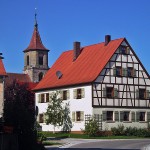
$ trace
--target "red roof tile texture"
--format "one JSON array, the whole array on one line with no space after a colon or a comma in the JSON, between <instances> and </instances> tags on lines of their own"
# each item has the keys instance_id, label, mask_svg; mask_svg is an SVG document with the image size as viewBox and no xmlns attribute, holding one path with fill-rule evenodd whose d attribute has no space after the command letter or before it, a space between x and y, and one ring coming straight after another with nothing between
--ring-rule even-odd
<instances>
[{"instance_id":1,"label":"red roof tile texture","mask_svg":"<svg viewBox=\"0 0 150 150\"><path fill-rule=\"evenodd\" d=\"M50 51L46 48L45 47L42 43L42 40L41 40L39 32L37 27L34 27L34 29L32 37L29 45L24 51L24 52L34 50L45 50Z\"/></svg>"},{"instance_id":2,"label":"red roof tile texture","mask_svg":"<svg viewBox=\"0 0 150 150\"><path fill-rule=\"evenodd\" d=\"M3 64L2 59L0 59L0 76L6 76L7 75Z\"/></svg>"},{"instance_id":3,"label":"red roof tile texture","mask_svg":"<svg viewBox=\"0 0 150 150\"><path fill-rule=\"evenodd\" d=\"M125 40L124 38L120 38L120 39L110 41L107 46L105 46L105 42L101 43L83 47L81 51L81 53L75 61L73 61L73 50L67 51L61 54L61 55L54 64L41 81L33 90L52 89L59 88L61 87L75 85L89 83L93 82L98 76L119 46ZM57 78L56 73L57 71L61 71L62 75L63 74L61 78L59 79Z\"/></svg>"}]
</instances>

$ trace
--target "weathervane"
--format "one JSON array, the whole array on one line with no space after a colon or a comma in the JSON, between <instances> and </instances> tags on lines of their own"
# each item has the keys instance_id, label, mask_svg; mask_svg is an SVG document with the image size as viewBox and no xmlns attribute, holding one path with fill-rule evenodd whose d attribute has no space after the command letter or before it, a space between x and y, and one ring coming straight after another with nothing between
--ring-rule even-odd
<instances>
[{"instance_id":1,"label":"weathervane","mask_svg":"<svg viewBox=\"0 0 150 150\"><path fill-rule=\"evenodd\" d=\"M35 25L36 29L38 25L37 22L37 8L35 8Z\"/></svg>"}]
</instances>

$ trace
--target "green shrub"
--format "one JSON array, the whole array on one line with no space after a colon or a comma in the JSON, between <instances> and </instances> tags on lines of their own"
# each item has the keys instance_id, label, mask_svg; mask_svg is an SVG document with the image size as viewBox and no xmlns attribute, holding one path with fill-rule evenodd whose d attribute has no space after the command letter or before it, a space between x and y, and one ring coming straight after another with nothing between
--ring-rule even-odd
<instances>
[{"instance_id":1,"label":"green shrub","mask_svg":"<svg viewBox=\"0 0 150 150\"><path fill-rule=\"evenodd\" d=\"M85 127L84 133L90 136L96 136L99 130L98 122L96 120L92 119L88 121L90 122L86 124Z\"/></svg>"},{"instance_id":2,"label":"green shrub","mask_svg":"<svg viewBox=\"0 0 150 150\"><path fill-rule=\"evenodd\" d=\"M41 142L45 140L46 140L46 136L42 133L44 132L38 132L37 135L37 139L40 143Z\"/></svg>"},{"instance_id":3,"label":"green shrub","mask_svg":"<svg viewBox=\"0 0 150 150\"><path fill-rule=\"evenodd\" d=\"M118 125L117 129L116 127L111 128L112 134L113 135L115 135L120 136L125 135L124 125Z\"/></svg>"}]
</instances>

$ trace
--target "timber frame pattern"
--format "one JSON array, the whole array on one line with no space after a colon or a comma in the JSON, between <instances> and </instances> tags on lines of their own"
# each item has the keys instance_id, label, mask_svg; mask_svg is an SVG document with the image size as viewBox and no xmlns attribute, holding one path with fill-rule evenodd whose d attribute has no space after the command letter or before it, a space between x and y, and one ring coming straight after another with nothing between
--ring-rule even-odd
<instances>
[{"instance_id":1,"label":"timber frame pattern","mask_svg":"<svg viewBox=\"0 0 150 150\"><path fill-rule=\"evenodd\" d=\"M140 61L131 47L126 40L118 47L118 48L109 61L105 67L92 85L92 93L93 97L92 100L92 104L93 108L122 108L142 108L140 109L150 108L150 92L149 94L150 88L150 81L149 76L147 72ZM104 94L107 87L112 87L113 89L117 89L117 96L116 96L109 98ZM135 70L133 76L123 75L123 68L132 68ZM122 68L121 72L121 76L116 76L114 73L114 68L115 68L118 67ZM140 99L139 94L139 89L141 89L145 90L145 98ZM121 47L125 47L128 48L128 51L125 55L125 53L121 51Z\"/></svg>"}]
</instances>

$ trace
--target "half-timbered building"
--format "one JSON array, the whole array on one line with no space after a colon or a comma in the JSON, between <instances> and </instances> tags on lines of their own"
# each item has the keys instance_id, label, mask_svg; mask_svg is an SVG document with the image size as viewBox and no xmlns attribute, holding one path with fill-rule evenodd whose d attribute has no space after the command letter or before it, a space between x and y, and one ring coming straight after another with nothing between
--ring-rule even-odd
<instances>
[{"instance_id":1,"label":"half-timbered building","mask_svg":"<svg viewBox=\"0 0 150 150\"><path fill-rule=\"evenodd\" d=\"M124 125L125 127L134 126L143 128L148 126L150 119L150 82L149 75L134 51L128 42L125 38L115 39L117 40L111 40L111 35L106 35L104 42L83 47L80 46L80 42L74 42L73 50L63 52L45 76L39 83L34 90L36 94L36 104L39 109L38 121L42 126L42 130L49 131L53 129L51 125L47 125L44 121L44 114L47 108L51 93L55 91L60 91L60 96L64 103L70 103L70 108L73 125L72 131L81 131L81 129L84 129L85 121L85 114L94 115L98 115L102 116L102 129L104 130L108 129L108 130L112 127L116 127L119 125ZM56 129L61 131L61 128Z\"/></svg>"}]
</instances>

